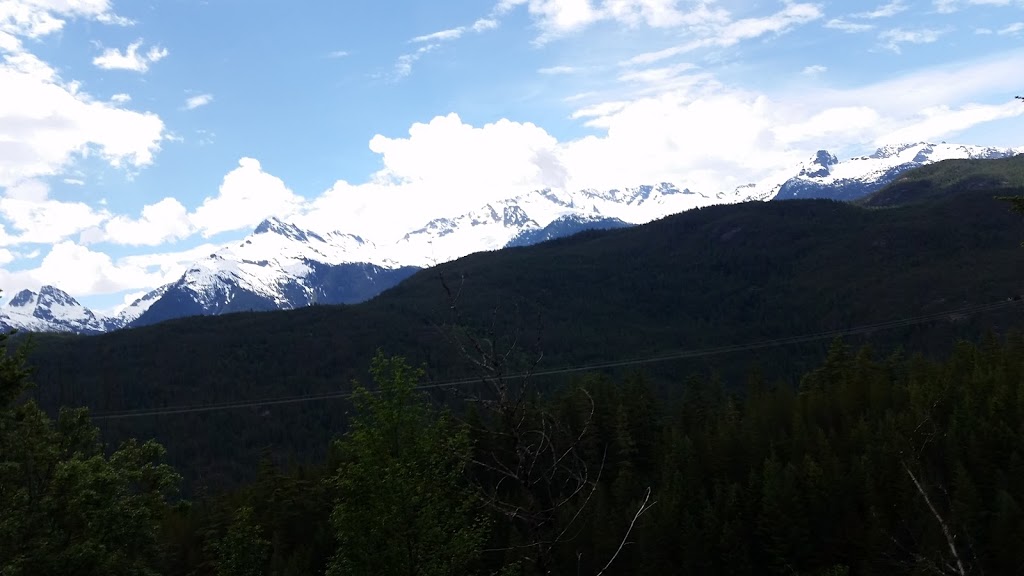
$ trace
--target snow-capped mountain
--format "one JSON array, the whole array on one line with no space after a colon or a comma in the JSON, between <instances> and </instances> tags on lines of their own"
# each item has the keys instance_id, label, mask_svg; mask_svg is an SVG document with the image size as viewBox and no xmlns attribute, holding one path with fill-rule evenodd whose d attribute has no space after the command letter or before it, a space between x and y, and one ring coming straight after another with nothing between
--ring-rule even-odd
<instances>
[{"instance_id":1,"label":"snow-capped mountain","mask_svg":"<svg viewBox=\"0 0 1024 576\"><path fill-rule=\"evenodd\" d=\"M869 156L856 157L840 162L836 156L825 150L820 150L811 159L799 166L797 174L779 185L772 196L774 199L825 198L847 201L863 197L880 189L894 180L899 174L917 167L948 159L996 159L1014 155L1024 152L1024 148L1002 148L949 144L922 143L881 147Z\"/></svg>"},{"instance_id":2,"label":"snow-capped mountain","mask_svg":"<svg viewBox=\"0 0 1024 576\"><path fill-rule=\"evenodd\" d=\"M89 334L103 332L111 328L107 319L98 316L61 290L47 284L37 292L25 289L15 294L0 310L0 328L7 330L14 329L28 331L69 332Z\"/></svg>"},{"instance_id":3,"label":"snow-capped mountain","mask_svg":"<svg viewBox=\"0 0 1024 576\"><path fill-rule=\"evenodd\" d=\"M537 243L591 229L620 227L641 224L676 213L713 204L805 198L855 199L880 189L906 170L942 160L958 158L991 159L1024 153L1024 148L1013 149L963 145L918 143L879 148L873 154L844 160L823 149L804 163L729 192L699 193L667 183L614 190L538 190L488 204L460 215L434 219L402 236L397 242L380 244L340 231L323 232L304 229L272 217L262 223L249 236L194 263L177 281L146 294L112 318L100 318L54 287L44 287L39 294L25 291L16 295L6 307L0 308L0 325L32 331L69 331L89 333L153 323L182 316L220 314L234 311L287 309L317 304L353 303L367 300L403 280L417 270L474 253Z\"/></svg>"},{"instance_id":4,"label":"snow-capped mountain","mask_svg":"<svg viewBox=\"0 0 1024 576\"><path fill-rule=\"evenodd\" d=\"M681 190L668 182L657 185L603 191L593 190L565 191L544 189L488 204L476 210L451 218L436 219L402 237L395 245L383 248L394 260L418 266L429 266L477 252L501 249L511 244L524 245L574 233L586 229L641 224L672 214L711 204L738 202L747 199L737 194L704 195L685 189Z\"/></svg>"},{"instance_id":5,"label":"snow-capped mountain","mask_svg":"<svg viewBox=\"0 0 1024 576\"><path fill-rule=\"evenodd\" d=\"M149 324L181 316L219 314L234 311L288 309L319 303L335 304L356 302L370 298L415 272L418 268L400 265L383 256L373 243L356 236L339 232L319 233L303 229L274 217L263 222L247 237L237 244L226 247L195 263L175 282L169 285L130 323L134 325Z\"/></svg>"}]
</instances>

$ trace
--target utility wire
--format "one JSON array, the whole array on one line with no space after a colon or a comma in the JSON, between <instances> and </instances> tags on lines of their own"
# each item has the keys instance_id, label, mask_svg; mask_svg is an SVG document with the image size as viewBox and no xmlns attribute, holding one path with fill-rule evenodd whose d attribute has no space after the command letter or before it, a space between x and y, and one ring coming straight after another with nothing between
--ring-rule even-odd
<instances>
[{"instance_id":1,"label":"utility wire","mask_svg":"<svg viewBox=\"0 0 1024 576\"><path fill-rule=\"evenodd\" d=\"M893 320L843 329L758 341L750 343L680 351L661 355L535 371L522 372L503 376L508 380L559 375L703 357L805 343L904 327L944 319L953 319L1005 308L1019 304L1019 300L1009 299L924 315ZM247 401L232 401L197 405L104 412L91 414L92 420L105 420L209 412L234 409L291 404L321 400L350 399L355 395L351 392L331 392L262 399ZM427 390L481 383L481 377L471 377L423 384L413 387L413 390Z\"/></svg>"}]
</instances>

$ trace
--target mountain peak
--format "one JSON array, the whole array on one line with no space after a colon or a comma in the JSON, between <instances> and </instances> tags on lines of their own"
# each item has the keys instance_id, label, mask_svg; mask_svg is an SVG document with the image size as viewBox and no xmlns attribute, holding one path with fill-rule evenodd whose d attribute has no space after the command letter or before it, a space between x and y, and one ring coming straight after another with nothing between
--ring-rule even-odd
<instances>
[{"instance_id":1,"label":"mountain peak","mask_svg":"<svg viewBox=\"0 0 1024 576\"><path fill-rule=\"evenodd\" d=\"M302 242L308 242L310 238L318 240L322 242L324 239L314 232L302 229L293 224L285 222L279 218L275 217L270 217L261 222L254 231L253 234L276 234L286 238Z\"/></svg>"},{"instance_id":2,"label":"mountain peak","mask_svg":"<svg viewBox=\"0 0 1024 576\"><path fill-rule=\"evenodd\" d=\"M877 148L875 152L869 157L876 159L883 159L892 157L898 155L905 150L919 146L934 146L926 142L918 142L916 143L890 144Z\"/></svg>"},{"instance_id":3,"label":"mountain peak","mask_svg":"<svg viewBox=\"0 0 1024 576\"><path fill-rule=\"evenodd\" d=\"M21 308L30 307L34 305L39 295L34 291L27 289L23 289L15 294L8 302L7 306L14 308Z\"/></svg>"},{"instance_id":4,"label":"mountain peak","mask_svg":"<svg viewBox=\"0 0 1024 576\"><path fill-rule=\"evenodd\" d=\"M815 178L819 178L829 175L831 171L831 167L839 164L838 158L833 154L826 150L822 149L817 151L815 155L801 169L799 176Z\"/></svg>"}]
</instances>

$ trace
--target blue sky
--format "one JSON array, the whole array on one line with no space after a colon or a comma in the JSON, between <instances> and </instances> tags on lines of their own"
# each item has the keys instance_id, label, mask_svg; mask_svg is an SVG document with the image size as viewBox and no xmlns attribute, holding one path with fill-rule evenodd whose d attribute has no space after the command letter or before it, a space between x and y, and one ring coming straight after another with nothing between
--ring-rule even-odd
<instances>
[{"instance_id":1,"label":"blue sky","mask_svg":"<svg viewBox=\"0 0 1024 576\"><path fill-rule=\"evenodd\" d=\"M263 0L0 0L0 286L6 293L52 283L102 311L177 277L189 263L248 233L263 217L280 216L317 229L340 229L383 242L435 216L471 209L495 199L542 187L608 188L666 181L712 193L773 176L825 147L843 157L871 152L877 145L925 140L1004 146L1024 145L1024 107L1012 97L1024 88L1024 2L1017 0L904 0L873 2L689 0L356 0L344 2L287 2Z\"/></svg>"}]
</instances>

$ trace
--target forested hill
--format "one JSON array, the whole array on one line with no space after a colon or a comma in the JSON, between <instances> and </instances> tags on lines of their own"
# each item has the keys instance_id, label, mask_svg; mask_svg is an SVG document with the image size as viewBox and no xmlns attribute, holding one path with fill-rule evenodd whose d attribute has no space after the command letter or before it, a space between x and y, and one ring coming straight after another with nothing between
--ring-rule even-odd
<instances>
[{"instance_id":1,"label":"forested hill","mask_svg":"<svg viewBox=\"0 0 1024 576\"><path fill-rule=\"evenodd\" d=\"M958 159L951 159L921 167L904 173L884 188L859 200L858 204L877 207L903 205L916 202L939 200L966 191L980 191L1004 189L1024 186L1024 154L1004 158L981 161Z\"/></svg>"},{"instance_id":2,"label":"forested hill","mask_svg":"<svg viewBox=\"0 0 1024 576\"><path fill-rule=\"evenodd\" d=\"M1024 289L1020 271L1024 221L993 197L1020 190L954 190L930 201L881 210L830 201L800 201L717 206L691 211L632 229L592 232L531 247L476 254L418 274L371 301L362 305L184 319L93 337L39 336L33 353L39 397L45 406L87 405L94 413L290 396L346 389L352 377L361 376L378 347L426 365L432 378L443 379L474 374L437 328L452 320L441 276L458 299L462 324L480 330L493 325L499 337L517 336L525 358L542 350L541 369L658 355L674 351L748 343L914 317L1012 298ZM343 425L344 403L320 401L231 410L101 421L110 439L122 436L155 437L168 447L172 462L194 479L214 483L246 473L264 450L301 459L320 452ZM775 378L797 375L818 364L827 342L653 365L647 369L678 383L680 374L718 370L729 383L742 381L754 363ZM1020 306L972 316L954 316L870 335L878 349L946 350L957 337L1024 326Z\"/></svg>"}]
</instances>

